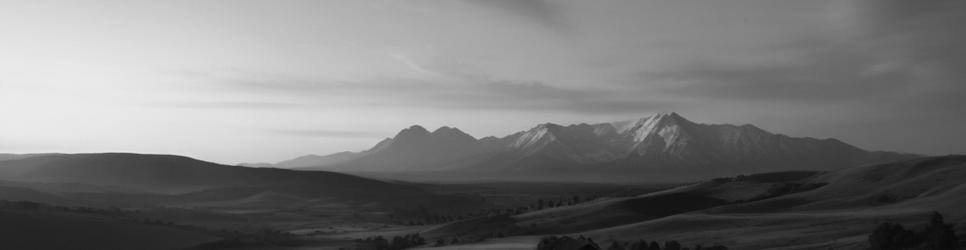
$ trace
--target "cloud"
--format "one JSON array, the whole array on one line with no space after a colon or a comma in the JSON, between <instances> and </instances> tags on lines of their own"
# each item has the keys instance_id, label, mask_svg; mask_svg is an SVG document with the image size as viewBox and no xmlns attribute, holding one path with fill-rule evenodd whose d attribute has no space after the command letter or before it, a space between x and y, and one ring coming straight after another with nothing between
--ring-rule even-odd
<instances>
[{"instance_id":1,"label":"cloud","mask_svg":"<svg viewBox=\"0 0 966 250\"><path fill-rule=\"evenodd\" d=\"M861 19L859 32L861 41L875 41L879 52L915 63L923 63L942 68L947 73L963 76L966 74L962 69L966 64L966 49L962 46L966 41L966 32L962 32L962 23L966 23L966 1L952 0L918 1L910 1L890 0L882 1L860 0L858 8Z\"/></svg>"},{"instance_id":2,"label":"cloud","mask_svg":"<svg viewBox=\"0 0 966 250\"><path fill-rule=\"evenodd\" d=\"M298 104L286 102L269 102L247 101L202 101L198 102L163 103L155 105L162 106L193 109L283 109L303 106Z\"/></svg>"},{"instance_id":3,"label":"cloud","mask_svg":"<svg viewBox=\"0 0 966 250\"><path fill-rule=\"evenodd\" d=\"M315 137L338 138L381 138L387 136L383 133L368 131L353 131L331 130L314 130L292 129L276 129L274 130L267 130L272 133L289 136L302 137Z\"/></svg>"},{"instance_id":4,"label":"cloud","mask_svg":"<svg viewBox=\"0 0 966 250\"><path fill-rule=\"evenodd\" d=\"M182 73L178 76L191 78L200 84L191 85L200 91L216 92L221 97L253 98L260 100L285 100L278 102L271 101L265 102L248 101L230 102L200 102L182 103L177 106L192 108L234 108L271 109L327 107L340 106L439 109L461 111L489 110L527 112L550 112L584 114L638 114L674 108L676 104L666 99L650 98L636 90L614 89L605 85L593 86L561 86L538 80L511 80L488 74L476 68L439 55L416 58L399 54L391 54L390 57L418 72L425 72L433 77L386 77L361 80L339 80L306 78L281 74L254 72L236 69L214 72L191 70L189 75Z\"/></svg>"},{"instance_id":5,"label":"cloud","mask_svg":"<svg viewBox=\"0 0 966 250\"><path fill-rule=\"evenodd\" d=\"M508 13L524 20L527 20L557 32L564 32L569 29L569 25L566 23L559 6L544 0L463 0L466 2L502 11Z\"/></svg>"},{"instance_id":6,"label":"cloud","mask_svg":"<svg viewBox=\"0 0 966 250\"><path fill-rule=\"evenodd\" d=\"M684 65L671 70L642 73L642 80L646 82L655 82L659 90L666 94L689 97L749 100L766 100L787 102L849 100L868 97L885 96L904 90L908 82L903 80L909 78L907 70L873 66L874 72L865 69L874 62L849 62L850 58L834 57L826 57L820 60L810 60L804 65L746 66L739 66L715 63Z\"/></svg>"},{"instance_id":7,"label":"cloud","mask_svg":"<svg viewBox=\"0 0 966 250\"><path fill-rule=\"evenodd\" d=\"M413 61L413 60L402 54L394 54L390 56L402 63L406 66L413 71L423 75L428 76L435 77L440 75L439 73L429 70Z\"/></svg>"},{"instance_id":8,"label":"cloud","mask_svg":"<svg viewBox=\"0 0 966 250\"><path fill-rule=\"evenodd\" d=\"M960 84L966 77L966 49L961 45L966 43L966 32L961 31L960 23L966 23L966 2L953 0L927 1L910 1L892 0L886 1L856 0L850 26L841 22L844 32L817 33L810 35L811 39L797 41L787 44L782 48L802 52L782 63L741 65L727 62L704 62L699 59L664 70L648 70L640 74L642 82L658 86L662 92L669 95L742 101L811 102L845 101L850 102L880 102L886 100L906 103L911 108L966 106L966 101L951 101L952 96L966 94L966 84ZM760 54L775 48L762 47Z\"/></svg>"},{"instance_id":9,"label":"cloud","mask_svg":"<svg viewBox=\"0 0 966 250\"><path fill-rule=\"evenodd\" d=\"M675 105L670 102L647 99L635 94L621 91L596 88L573 88L554 86L540 82L523 82L499 80L476 83L463 91L436 96L435 101L426 103L432 106L455 109L480 109L511 110L531 112L565 112L583 114L639 114L651 111L671 108Z\"/></svg>"},{"instance_id":10,"label":"cloud","mask_svg":"<svg viewBox=\"0 0 966 250\"><path fill-rule=\"evenodd\" d=\"M203 78L215 87L205 89L217 92L222 96L244 98L256 95L259 99L284 100L284 102L258 101L214 102L184 102L170 105L186 108L261 109L311 108L317 106L343 105L439 109L454 110L497 110L527 112L560 112L586 114L638 114L656 110L674 108L671 102L642 97L639 93L621 90L595 87L562 87L538 81L520 81L493 79L479 74L471 76L459 74L440 75L441 79L429 79L389 78L350 82L346 81L302 80L291 77L265 76L240 73L224 76ZM425 70L440 72L432 69Z\"/></svg>"}]
</instances>

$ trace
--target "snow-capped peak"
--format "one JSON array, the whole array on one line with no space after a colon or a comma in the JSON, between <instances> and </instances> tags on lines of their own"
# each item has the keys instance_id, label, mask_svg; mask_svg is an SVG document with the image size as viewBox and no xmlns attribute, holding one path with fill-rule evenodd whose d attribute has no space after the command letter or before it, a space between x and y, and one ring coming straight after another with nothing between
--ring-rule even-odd
<instances>
[{"instance_id":1,"label":"snow-capped peak","mask_svg":"<svg viewBox=\"0 0 966 250\"><path fill-rule=\"evenodd\" d=\"M613 164L649 167L655 164L665 164L685 166L741 166L751 160L768 159L778 159L767 164L787 164L786 159L841 159L831 162L801 163L808 168L809 164L840 166L854 160L848 157L864 156L865 151L834 140L820 140L808 138L795 138L771 133L751 125L707 124L691 122L675 112L661 112L641 119L610 123L562 125L551 123L543 123L526 130L503 137L485 137L478 140L456 128L444 126L430 132L421 126L415 125L402 130L393 138L387 138L368 151L354 155L359 157L349 164L359 169L374 170L436 170L485 163L486 166L521 167L513 164L565 164Z\"/></svg>"},{"instance_id":2,"label":"snow-capped peak","mask_svg":"<svg viewBox=\"0 0 966 250\"><path fill-rule=\"evenodd\" d=\"M634 142L641 142L645 140L650 136L657 135L664 136L682 130L681 126L688 124L690 122L674 112L662 112L652 116L643 118L634 123L635 124L621 132L632 135Z\"/></svg>"},{"instance_id":3,"label":"snow-capped peak","mask_svg":"<svg viewBox=\"0 0 966 250\"><path fill-rule=\"evenodd\" d=\"M553 130L562 126L552 123L543 123L527 131L521 133L516 139L511 142L510 147L518 149L522 149L538 147L555 140L552 129Z\"/></svg>"}]
</instances>

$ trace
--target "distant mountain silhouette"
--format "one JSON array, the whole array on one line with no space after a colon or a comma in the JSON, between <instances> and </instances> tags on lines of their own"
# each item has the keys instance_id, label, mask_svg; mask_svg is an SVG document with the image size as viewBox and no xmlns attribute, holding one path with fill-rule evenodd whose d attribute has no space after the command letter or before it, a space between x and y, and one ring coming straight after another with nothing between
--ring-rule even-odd
<instances>
[{"instance_id":1,"label":"distant mountain silhouette","mask_svg":"<svg viewBox=\"0 0 966 250\"><path fill-rule=\"evenodd\" d=\"M256 162L252 163L238 163L237 166L245 167L258 168L275 168L276 166L276 164L269 163L265 162Z\"/></svg>"},{"instance_id":2,"label":"distant mountain silhouette","mask_svg":"<svg viewBox=\"0 0 966 250\"><path fill-rule=\"evenodd\" d=\"M431 132L420 126L414 125L399 132L395 137L382 140L369 150L358 152L341 152L323 156L315 155L306 155L274 164L258 163L238 164L244 166L258 167L299 168L319 168L361 171L382 171L387 169L424 171L441 169L447 164L484 153L483 144L471 136L455 128L443 127Z\"/></svg>"},{"instance_id":3,"label":"distant mountain silhouette","mask_svg":"<svg viewBox=\"0 0 966 250\"><path fill-rule=\"evenodd\" d=\"M0 161L21 159L34 157L39 156L52 155L54 154L45 154L41 153L37 154L12 154L0 153Z\"/></svg>"},{"instance_id":4,"label":"distant mountain silhouette","mask_svg":"<svg viewBox=\"0 0 966 250\"><path fill-rule=\"evenodd\" d=\"M442 127L431 132L420 126L413 126L399 132L395 137L384 140L369 150L357 154L357 159L330 165L330 169L357 171L426 171L444 170L487 152L480 141L456 128Z\"/></svg>"},{"instance_id":5,"label":"distant mountain silhouette","mask_svg":"<svg viewBox=\"0 0 966 250\"><path fill-rule=\"evenodd\" d=\"M237 165L249 167L267 167L290 168L297 168L319 166L323 166L337 164L353 160L358 158L364 154L346 151L323 156L321 156L312 154L298 157L293 159L279 162L274 164L268 163L242 163Z\"/></svg>"},{"instance_id":6,"label":"distant mountain silhouette","mask_svg":"<svg viewBox=\"0 0 966 250\"><path fill-rule=\"evenodd\" d=\"M431 133L419 126L413 126L363 152L349 153L353 157L338 163L324 164L318 161L309 168L356 172L476 172L499 179L501 174L532 173L541 176L585 176L589 173L604 178L608 176L631 177L623 174L633 173L635 178L652 174L684 176L691 178L785 170L829 170L885 162L912 157L904 154L885 152L870 152L833 139L800 138L771 133L752 125L704 124L691 122L673 111L631 121L591 124L560 125L548 123L500 138L490 137L477 140L455 128L443 127Z\"/></svg>"}]
</instances>

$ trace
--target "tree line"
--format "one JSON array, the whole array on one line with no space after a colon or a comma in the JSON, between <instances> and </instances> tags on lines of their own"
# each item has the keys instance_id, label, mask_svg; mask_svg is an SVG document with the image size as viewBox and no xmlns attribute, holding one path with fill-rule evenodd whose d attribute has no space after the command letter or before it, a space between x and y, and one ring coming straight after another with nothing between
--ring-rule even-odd
<instances>
[{"instance_id":1,"label":"tree line","mask_svg":"<svg viewBox=\"0 0 966 250\"><path fill-rule=\"evenodd\" d=\"M933 212L927 226L921 231L917 232L907 229L902 225L898 223L885 222L879 225L868 238L869 250L890 250L913 249L944 250L953 250L960 249L961 244L954 230L954 224L946 224L943 217L939 212Z\"/></svg>"},{"instance_id":2,"label":"tree line","mask_svg":"<svg viewBox=\"0 0 966 250\"><path fill-rule=\"evenodd\" d=\"M602 248L593 238L581 236L576 237L564 236L548 236L541 239L536 248L538 250L632 250L728 250L726 246L717 245L706 247L699 245L695 245L691 248L684 246L679 242L674 240L666 241L662 244L658 241L649 241L642 239L635 241L623 241L615 240L606 248Z\"/></svg>"},{"instance_id":3,"label":"tree line","mask_svg":"<svg viewBox=\"0 0 966 250\"><path fill-rule=\"evenodd\" d=\"M427 243L426 239L418 233L414 234L409 234L401 236L395 236L391 239L384 238L383 236L369 237L362 239L357 239L354 241L355 245L355 250L402 250L424 245Z\"/></svg>"},{"instance_id":4,"label":"tree line","mask_svg":"<svg viewBox=\"0 0 966 250\"><path fill-rule=\"evenodd\" d=\"M582 197L578 195L574 195L570 197L560 197L556 199L539 199L532 204L513 207L498 208L498 207L481 209L476 211L460 214L455 214L432 210L421 206L412 209L398 208L394 208L392 212L389 216L393 223L401 225L408 225L412 226L441 224L456 221L468 219L502 215L516 215L546 209L567 206L571 206L592 201L602 197L603 196L595 194Z\"/></svg>"}]
</instances>

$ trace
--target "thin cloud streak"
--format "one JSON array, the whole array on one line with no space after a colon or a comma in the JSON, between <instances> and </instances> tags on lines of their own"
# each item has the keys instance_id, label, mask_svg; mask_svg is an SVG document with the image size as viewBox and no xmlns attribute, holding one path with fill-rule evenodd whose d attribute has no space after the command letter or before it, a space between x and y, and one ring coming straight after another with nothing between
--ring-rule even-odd
<instances>
[{"instance_id":1,"label":"thin cloud streak","mask_svg":"<svg viewBox=\"0 0 966 250\"><path fill-rule=\"evenodd\" d=\"M241 109L245 110L258 109L285 109L298 107L302 107L305 105L287 102L266 102L244 101L226 101L222 102L206 101L199 102L159 103L151 104L151 106L173 107L177 108L198 109Z\"/></svg>"},{"instance_id":2,"label":"thin cloud streak","mask_svg":"<svg viewBox=\"0 0 966 250\"><path fill-rule=\"evenodd\" d=\"M275 129L267 131L273 134L300 137L311 137L334 138L382 138L387 135L384 133L368 131L353 131L331 130L316 130L294 129Z\"/></svg>"},{"instance_id":3,"label":"thin cloud streak","mask_svg":"<svg viewBox=\"0 0 966 250\"><path fill-rule=\"evenodd\" d=\"M292 103L192 103L182 105L187 107L222 108L240 108L249 105L254 108L307 108L320 105L357 105L379 107L407 107L452 110L500 110L522 112L561 112L579 114L640 114L648 111L674 108L673 102L659 98L644 98L638 92L619 89L585 88L563 87L535 81L527 82L491 79L480 75L468 76L455 73L444 74L431 69L423 69L446 78L441 81L436 80L400 78L354 82L300 80L289 77L279 77L275 80L259 78L246 79L246 74L223 77L204 77L204 81L214 83L216 87L208 90L223 93L235 93L240 96L255 95L277 99L284 98Z\"/></svg>"}]
</instances>

